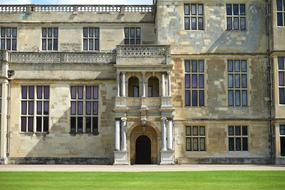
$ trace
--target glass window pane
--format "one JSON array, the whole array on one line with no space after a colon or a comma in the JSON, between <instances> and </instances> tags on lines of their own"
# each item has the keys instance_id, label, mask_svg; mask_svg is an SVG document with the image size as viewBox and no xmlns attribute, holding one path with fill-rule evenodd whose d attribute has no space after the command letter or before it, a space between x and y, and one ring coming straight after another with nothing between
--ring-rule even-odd
<instances>
[{"instance_id":1,"label":"glass window pane","mask_svg":"<svg viewBox=\"0 0 285 190\"><path fill-rule=\"evenodd\" d=\"M196 15L197 14L196 9L197 11L196 4L191 4L191 13L192 15Z\"/></svg>"},{"instance_id":2,"label":"glass window pane","mask_svg":"<svg viewBox=\"0 0 285 190\"><path fill-rule=\"evenodd\" d=\"M83 87L81 86L79 86L77 90L78 90L78 99L83 99Z\"/></svg>"},{"instance_id":3,"label":"glass window pane","mask_svg":"<svg viewBox=\"0 0 285 190\"><path fill-rule=\"evenodd\" d=\"M227 30L232 30L232 18L231 17L227 17Z\"/></svg>"},{"instance_id":4,"label":"glass window pane","mask_svg":"<svg viewBox=\"0 0 285 190\"><path fill-rule=\"evenodd\" d=\"M204 92L205 91L201 90L199 92L199 106L204 106L205 102L204 97Z\"/></svg>"},{"instance_id":5,"label":"glass window pane","mask_svg":"<svg viewBox=\"0 0 285 190\"><path fill-rule=\"evenodd\" d=\"M83 37L87 38L88 36L88 28L84 27L83 30Z\"/></svg>"},{"instance_id":6,"label":"glass window pane","mask_svg":"<svg viewBox=\"0 0 285 190\"><path fill-rule=\"evenodd\" d=\"M199 127L200 131L200 136L205 136L205 127L203 126L201 126Z\"/></svg>"},{"instance_id":7,"label":"glass window pane","mask_svg":"<svg viewBox=\"0 0 285 190\"><path fill-rule=\"evenodd\" d=\"M203 25L204 27L203 21L203 17L199 17L198 20L198 28L199 30L203 30Z\"/></svg>"},{"instance_id":8,"label":"glass window pane","mask_svg":"<svg viewBox=\"0 0 285 190\"><path fill-rule=\"evenodd\" d=\"M21 106L21 113L22 115L26 115L27 113L27 102L26 101L22 101Z\"/></svg>"},{"instance_id":9,"label":"glass window pane","mask_svg":"<svg viewBox=\"0 0 285 190\"><path fill-rule=\"evenodd\" d=\"M88 50L88 41L89 40L85 39L83 41L83 50Z\"/></svg>"},{"instance_id":10,"label":"glass window pane","mask_svg":"<svg viewBox=\"0 0 285 190\"><path fill-rule=\"evenodd\" d=\"M52 39L48 39L48 50L52 50Z\"/></svg>"},{"instance_id":11,"label":"glass window pane","mask_svg":"<svg viewBox=\"0 0 285 190\"><path fill-rule=\"evenodd\" d=\"M95 42L95 50L99 50L99 39L96 39Z\"/></svg>"},{"instance_id":12,"label":"glass window pane","mask_svg":"<svg viewBox=\"0 0 285 190\"><path fill-rule=\"evenodd\" d=\"M235 68L235 72L239 72L240 70L240 61L236 60L238 61L234 61Z\"/></svg>"},{"instance_id":13,"label":"glass window pane","mask_svg":"<svg viewBox=\"0 0 285 190\"><path fill-rule=\"evenodd\" d=\"M186 138L186 151L192 151L192 147L191 138Z\"/></svg>"},{"instance_id":14,"label":"glass window pane","mask_svg":"<svg viewBox=\"0 0 285 190\"><path fill-rule=\"evenodd\" d=\"M233 86L234 83L233 80L233 76L234 75L230 74L228 76L228 88L233 88L234 84Z\"/></svg>"},{"instance_id":15,"label":"glass window pane","mask_svg":"<svg viewBox=\"0 0 285 190\"><path fill-rule=\"evenodd\" d=\"M191 75L187 74L185 76L185 88L190 88L190 76Z\"/></svg>"},{"instance_id":16,"label":"glass window pane","mask_svg":"<svg viewBox=\"0 0 285 190\"><path fill-rule=\"evenodd\" d=\"M22 86L22 99L27 99L27 86Z\"/></svg>"},{"instance_id":17,"label":"glass window pane","mask_svg":"<svg viewBox=\"0 0 285 190\"><path fill-rule=\"evenodd\" d=\"M197 90L193 90L192 93L192 106L198 106L198 97Z\"/></svg>"},{"instance_id":18,"label":"glass window pane","mask_svg":"<svg viewBox=\"0 0 285 190\"><path fill-rule=\"evenodd\" d=\"M279 71L279 86L284 86L284 72L283 71Z\"/></svg>"},{"instance_id":19,"label":"glass window pane","mask_svg":"<svg viewBox=\"0 0 285 190\"><path fill-rule=\"evenodd\" d=\"M92 123L91 124L91 120L92 122L91 117L86 117L86 133L91 133L91 125Z\"/></svg>"},{"instance_id":20,"label":"glass window pane","mask_svg":"<svg viewBox=\"0 0 285 190\"><path fill-rule=\"evenodd\" d=\"M47 29L46 28L42 28L42 37L46 37L47 35Z\"/></svg>"},{"instance_id":21,"label":"glass window pane","mask_svg":"<svg viewBox=\"0 0 285 190\"><path fill-rule=\"evenodd\" d=\"M96 134L97 136L98 132L98 117L93 117L93 134Z\"/></svg>"},{"instance_id":22,"label":"glass window pane","mask_svg":"<svg viewBox=\"0 0 285 190\"><path fill-rule=\"evenodd\" d=\"M184 20L184 24L185 30L190 30L190 18L189 17L185 17Z\"/></svg>"},{"instance_id":23,"label":"glass window pane","mask_svg":"<svg viewBox=\"0 0 285 190\"><path fill-rule=\"evenodd\" d=\"M16 50L17 48L17 43L16 39L13 39L12 42L12 50Z\"/></svg>"},{"instance_id":24,"label":"glass window pane","mask_svg":"<svg viewBox=\"0 0 285 190\"><path fill-rule=\"evenodd\" d=\"M52 28L48 28L48 37L52 37Z\"/></svg>"},{"instance_id":25,"label":"glass window pane","mask_svg":"<svg viewBox=\"0 0 285 190\"><path fill-rule=\"evenodd\" d=\"M199 61L199 72L202 73L204 72L204 61Z\"/></svg>"},{"instance_id":26,"label":"glass window pane","mask_svg":"<svg viewBox=\"0 0 285 190\"><path fill-rule=\"evenodd\" d=\"M34 124L33 119L33 117L28 117L28 132L33 132L34 131L33 128L33 122Z\"/></svg>"},{"instance_id":27,"label":"glass window pane","mask_svg":"<svg viewBox=\"0 0 285 190\"><path fill-rule=\"evenodd\" d=\"M91 92L91 86L87 86L86 89L86 99L91 99L91 94L92 90Z\"/></svg>"},{"instance_id":28,"label":"glass window pane","mask_svg":"<svg viewBox=\"0 0 285 190\"><path fill-rule=\"evenodd\" d=\"M34 87L33 86L29 86L29 99L34 99Z\"/></svg>"},{"instance_id":29,"label":"glass window pane","mask_svg":"<svg viewBox=\"0 0 285 190\"><path fill-rule=\"evenodd\" d=\"M228 102L229 106L234 106L234 95L232 90L229 90L228 93Z\"/></svg>"},{"instance_id":30,"label":"glass window pane","mask_svg":"<svg viewBox=\"0 0 285 190\"><path fill-rule=\"evenodd\" d=\"M136 28L136 38L139 39L141 38L141 29L140 28Z\"/></svg>"},{"instance_id":31,"label":"glass window pane","mask_svg":"<svg viewBox=\"0 0 285 190\"><path fill-rule=\"evenodd\" d=\"M280 125L280 135L285 135L285 125Z\"/></svg>"},{"instance_id":32,"label":"glass window pane","mask_svg":"<svg viewBox=\"0 0 285 190\"><path fill-rule=\"evenodd\" d=\"M49 118L48 117L44 117L43 127L43 131L46 132L50 131L49 130Z\"/></svg>"},{"instance_id":33,"label":"glass window pane","mask_svg":"<svg viewBox=\"0 0 285 190\"><path fill-rule=\"evenodd\" d=\"M198 147L198 138L193 138L193 151L198 151L199 150Z\"/></svg>"},{"instance_id":34,"label":"glass window pane","mask_svg":"<svg viewBox=\"0 0 285 190\"><path fill-rule=\"evenodd\" d=\"M125 38L129 38L130 33L129 32L129 28L125 28L124 30L125 36Z\"/></svg>"},{"instance_id":35,"label":"glass window pane","mask_svg":"<svg viewBox=\"0 0 285 190\"><path fill-rule=\"evenodd\" d=\"M245 4L240 4L240 15L245 15L246 13Z\"/></svg>"},{"instance_id":36,"label":"glass window pane","mask_svg":"<svg viewBox=\"0 0 285 190\"><path fill-rule=\"evenodd\" d=\"M277 0L277 9L278 11L282 11L282 0Z\"/></svg>"},{"instance_id":37,"label":"glass window pane","mask_svg":"<svg viewBox=\"0 0 285 190\"><path fill-rule=\"evenodd\" d=\"M86 104L86 115L91 115L92 103L93 102L87 101Z\"/></svg>"},{"instance_id":38,"label":"glass window pane","mask_svg":"<svg viewBox=\"0 0 285 190\"><path fill-rule=\"evenodd\" d=\"M236 138L236 151L241 151L241 138Z\"/></svg>"},{"instance_id":39,"label":"glass window pane","mask_svg":"<svg viewBox=\"0 0 285 190\"><path fill-rule=\"evenodd\" d=\"M186 127L186 136L191 136L191 127Z\"/></svg>"},{"instance_id":40,"label":"glass window pane","mask_svg":"<svg viewBox=\"0 0 285 190\"><path fill-rule=\"evenodd\" d=\"M93 46L94 44L93 39L89 39L89 50L93 50L94 49Z\"/></svg>"},{"instance_id":41,"label":"glass window pane","mask_svg":"<svg viewBox=\"0 0 285 190\"><path fill-rule=\"evenodd\" d=\"M242 88L247 88L247 76L248 75L244 74L242 76Z\"/></svg>"},{"instance_id":42,"label":"glass window pane","mask_svg":"<svg viewBox=\"0 0 285 190\"><path fill-rule=\"evenodd\" d=\"M82 117L78 117L77 120L78 124L77 122L77 132L79 133L83 133L83 118Z\"/></svg>"},{"instance_id":43,"label":"glass window pane","mask_svg":"<svg viewBox=\"0 0 285 190\"><path fill-rule=\"evenodd\" d=\"M235 88L240 88L240 75L235 75Z\"/></svg>"},{"instance_id":44,"label":"glass window pane","mask_svg":"<svg viewBox=\"0 0 285 190\"><path fill-rule=\"evenodd\" d=\"M192 76L192 88L197 88L198 86L197 76L198 75L194 74Z\"/></svg>"},{"instance_id":45,"label":"glass window pane","mask_svg":"<svg viewBox=\"0 0 285 190\"><path fill-rule=\"evenodd\" d=\"M229 138L229 151L234 151L235 149L235 142L234 138Z\"/></svg>"},{"instance_id":46,"label":"glass window pane","mask_svg":"<svg viewBox=\"0 0 285 190\"><path fill-rule=\"evenodd\" d=\"M203 6L204 5L200 4L198 6L198 13L199 15L203 15Z\"/></svg>"},{"instance_id":47,"label":"glass window pane","mask_svg":"<svg viewBox=\"0 0 285 190\"><path fill-rule=\"evenodd\" d=\"M42 117L37 117L36 120L36 131L38 132L42 132Z\"/></svg>"},{"instance_id":48,"label":"glass window pane","mask_svg":"<svg viewBox=\"0 0 285 190\"><path fill-rule=\"evenodd\" d=\"M71 115L76 115L76 102L72 101L71 104Z\"/></svg>"},{"instance_id":49,"label":"glass window pane","mask_svg":"<svg viewBox=\"0 0 285 190\"><path fill-rule=\"evenodd\" d=\"M285 88L279 88L279 103L281 104L285 104Z\"/></svg>"},{"instance_id":50,"label":"glass window pane","mask_svg":"<svg viewBox=\"0 0 285 190\"><path fill-rule=\"evenodd\" d=\"M27 122L27 121L26 117L21 117L21 132L26 132Z\"/></svg>"},{"instance_id":51,"label":"glass window pane","mask_svg":"<svg viewBox=\"0 0 285 190\"><path fill-rule=\"evenodd\" d=\"M228 129L228 136L234 136L234 126L229 126Z\"/></svg>"},{"instance_id":52,"label":"glass window pane","mask_svg":"<svg viewBox=\"0 0 285 190\"><path fill-rule=\"evenodd\" d=\"M247 72L247 61L241 61L241 71L243 72Z\"/></svg>"},{"instance_id":53,"label":"glass window pane","mask_svg":"<svg viewBox=\"0 0 285 190\"><path fill-rule=\"evenodd\" d=\"M44 103L44 114L47 115L49 114L49 103L50 102L46 101Z\"/></svg>"},{"instance_id":54,"label":"glass window pane","mask_svg":"<svg viewBox=\"0 0 285 190\"><path fill-rule=\"evenodd\" d=\"M198 126L194 126L192 127L193 131L193 136L198 136Z\"/></svg>"},{"instance_id":55,"label":"glass window pane","mask_svg":"<svg viewBox=\"0 0 285 190\"><path fill-rule=\"evenodd\" d=\"M239 18L238 17L234 17L234 23L233 21L234 30L239 30Z\"/></svg>"},{"instance_id":56,"label":"glass window pane","mask_svg":"<svg viewBox=\"0 0 285 190\"><path fill-rule=\"evenodd\" d=\"M190 15L190 8L189 4L185 4L184 7L184 15Z\"/></svg>"},{"instance_id":57,"label":"glass window pane","mask_svg":"<svg viewBox=\"0 0 285 190\"><path fill-rule=\"evenodd\" d=\"M93 114L96 115L98 114L98 102L93 102Z\"/></svg>"},{"instance_id":58,"label":"glass window pane","mask_svg":"<svg viewBox=\"0 0 285 190\"><path fill-rule=\"evenodd\" d=\"M193 30L197 30L197 18L196 17L192 17L191 20L191 29Z\"/></svg>"},{"instance_id":59,"label":"glass window pane","mask_svg":"<svg viewBox=\"0 0 285 190\"><path fill-rule=\"evenodd\" d=\"M247 136L248 134L248 130L247 126L242 126L242 135Z\"/></svg>"},{"instance_id":60,"label":"glass window pane","mask_svg":"<svg viewBox=\"0 0 285 190\"><path fill-rule=\"evenodd\" d=\"M247 95L247 91L245 90L243 90L242 93L242 106L247 106L248 102L247 104L248 100Z\"/></svg>"},{"instance_id":61,"label":"glass window pane","mask_svg":"<svg viewBox=\"0 0 285 190\"><path fill-rule=\"evenodd\" d=\"M99 87L95 86L93 88L93 97L94 99L98 99L99 95L98 97L98 88Z\"/></svg>"},{"instance_id":62,"label":"glass window pane","mask_svg":"<svg viewBox=\"0 0 285 190\"><path fill-rule=\"evenodd\" d=\"M245 17L241 17L240 20L240 29L242 30L246 30L246 18Z\"/></svg>"},{"instance_id":63,"label":"glass window pane","mask_svg":"<svg viewBox=\"0 0 285 190\"><path fill-rule=\"evenodd\" d=\"M53 50L56 50L54 51L58 50L58 39L54 39L53 46Z\"/></svg>"},{"instance_id":64,"label":"glass window pane","mask_svg":"<svg viewBox=\"0 0 285 190\"><path fill-rule=\"evenodd\" d=\"M242 151L248 151L248 138L243 138L242 141Z\"/></svg>"},{"instance_id":65,"label":"glass window pane","mask_svg":"<svg viewBox=\"0 0 285 190\"><path fill-rule=\"evenodd\" d=\"M241 134L241 127L239 126L235 126L235 136L240 136Z\"/></svg>"},{"instance_id":66,"label":"glass window pane","mask_svg":"<svg viewBox=\"0 0 285 190\"><path fill-rule=\"evenodd\" d=\"M241 95L240 92L241 91L235 91L235 106L240 106L241 104L241 96L239 95Z\"/></svg>"},{"instance_id":67,"label":"glass window pane","mask_svg":"<svg viewBox=\"0 0 285 190\"><path fill-rule=\"evenodd\" d=\"M76 99L76 87L72 86L74 87L71 87L71 97L72 99Z\"/></svg>"},{"instance_id":68,"label":"glass window pane","mask_svg":"<svg viewBox=\"0 0 285 190\"><path fill-rule=\"evenodd\" d=\"M284 57L279 57L278 60L278 69L280 70L284 70Z\"/></svg>"},{"instance_id":69,"label":"glass window pane","mask_svg":"<svg viewBox=\"0 0 285 190\"><path fill-rule=\"evenodd\" d=\"M46 86L44 88L44 99L49 99L49 88L50 87Z\"/></svg>"},{"instance_id":70,"label":"glass window pane","mask_svg":"<svg viewBox=\"0 0 285 190\"><path fill-rule=\"evenodd\" d=\"M83 102L82 101L78 101L78 102L77 106L78 104L77 113L79 115L83 115Z\"/></svg>"},{"instance_id":71,"label":"glass window pane","mask_svg":"<svg viewBox=\"0 0 285 190\"><path fill-rule=\"evenodd\" d=\"M191 106L190 101L191 103L190 94L190 90L186 90L185 93L185 106Z\"/></svg>"},{"instance_id":72,"label":"glass window pane","mask_svg":"<svg viewBox=\"0 0 285 190\"><path fill-rule=\"evenodd\" d=\"M281 12L280 12L278 13L277 14L277 25L279 26L283 26L283 16Z\"/></svg>"},{"instance_id":73,"label":"glass window pane","mask_svg":"<svg viewBox=\"0 0 285 190\"><path fill-rule=\"evenodd\" d=\"M28 104L28 113L29 115L33 115L34 113L34 102L33 101L29 101Z\"/></svg>"},{"instance_id":74,"label":"glass window pane","mask_svg":"<svg viewBox=\"0 0 285 190\"><path fill-rule=\"evenodd\" d=\"M37 99L42 99L42 86L37 86Z\"/></svg>"},{"instance_id":75,"label":"glass window pane","mask_svg":"<svg viewBox=\"0 0 285 190\"><path fill-rule=\"evenodd\" d=\"M93 37L94 35L94 30L91 26L91 28L89 28L89 37Z\"/></svg>"},{"instance_id":76,"label":"glass window pane","mask_svg":"<svg viewBox=\"0 0 285 190\"><path fill-rule=\"evenodd\" d=\"M37 114L41 115L42 113L42 102L41 101L37 101Z\"/></svg>"},{"instance_id":77,"label":"glass window pane","mask_svg":"<svg viewBox=\"0 0 285 190\"><path fill-rule=\"evenodd\" d=\"M46 39L42 39L42 50L46 50Z\"/></svg>"},{"instance_id":78,"label":"glass window pane","mask_svg":"<svg viewBox=\"0 0 285 190\"><path fill-rule=\"evenodd\" d=\"M58 28L53 28L54 36L56 39L58 36Z\"/></svg>"},{"instance_id":79,"label":"glass window pane","mask_svg":"<svg viewBox=\"0 0 285 190\"><path fill-rule=\"evenodd\" d=\"M136 32L135 28L130 28L130 38L133 39L135 38L135 34Z\"/></svg>"},{"instance_id":80,"label":"glass window pane","mask_svg":"<svg viewBox=\"0 0 285 190\"><path fill-rule=\"evenodd\" d=\"M200 138L200 151L205 151L206 150L205 139L206 138Z\"/></svg>"},{"instance_id":81,"label":"glass window pane","mask_svg":"<svg viewBox=\"0 0 285 190\"><path fill-rule=\"evenodd\" d=\"M233 61L228 61L228 72L233 72Z\"/></svg>"},{"instance_id":82,"label":"glass window pane","mask_svg":"<svg viewBox=\"0 0 285 190\"><path fill-rule=\"evenodd\" d=\"M190 61L185 61L185 72L190 72Z\"/></svg>"},{"instance_id":83,"label":"glass window pane","mask_svg":"<svg viewBox=\"0 0 285 190\"><path fill-rule=\"evenodd\" d=\"M76 118L75 117L71 117L70 124L71 133L76 133Z\"/></svg>"},{"instance_id":84,"label":"glass window pane","mask_svg":"<svg viewBox=\"0 0 285 190\"><path fill-rule=\"evenodd\" d=\"M233 14L235 15L239 15L239 5L237 4L233 4Z\"/></svg>"}]
</instances>

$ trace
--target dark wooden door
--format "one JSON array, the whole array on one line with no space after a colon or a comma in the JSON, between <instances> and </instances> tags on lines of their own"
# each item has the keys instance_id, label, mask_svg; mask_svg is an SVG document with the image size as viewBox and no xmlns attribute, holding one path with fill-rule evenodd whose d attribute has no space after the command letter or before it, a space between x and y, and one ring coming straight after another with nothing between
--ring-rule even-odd
<instances>
[{"instance_id":1,"label":"dark wooden door","mask_svg":"<svg viewBox=\"0 0 285 190\"><path fill-rule=\"evenodd\" d=\"M138 137L136 141L136 164L151 164L151 142L149 138L147 136L143 135L143 136Z\"/></svg>"}]
</instances>

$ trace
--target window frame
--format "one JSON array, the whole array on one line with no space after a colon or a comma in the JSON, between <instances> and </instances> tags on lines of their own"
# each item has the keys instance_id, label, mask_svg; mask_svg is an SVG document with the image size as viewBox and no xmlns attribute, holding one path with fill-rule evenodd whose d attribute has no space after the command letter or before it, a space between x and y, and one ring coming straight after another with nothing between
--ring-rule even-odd
<instances>
[{"instance_id":1,"label":"window frame","mask_svg":"<svg viewBox=\"0 0 285 190\"><path fill-rule=\"evenodd\" d=\"M41 30L41 51L46 52L55 52L59 51L59 27L42 27ZM52 44L51 42L51 47L53 48L49 49L49 40L51 40ZM51 28L52 32L52 34L50 37L48 33ZM46 30L46 35L44 38L44 30ZM55 50L55 48L55 41L57 41L57 45ZM55 36L55 28L57 32L57 36ZM44 46L43 41L45 41L45 49L43 48Z\"/></svg>"},{"instance_id":2,"label":"window frame","mask_svg":"<svg viewBox=\"0 0 285 190\"><path fill-rule=\"evenodd\" d=\"M190 108L201 108L206 107L206 61L203 59L185 59L184 62L184 106ZM193 91L197 91L197 105L193 105ZM197 87L193 87L193 75L197 75L196 82ZM200 87L200 76L203 76L203 87ZM185 94L189 92L186 91L189 91L190 95L189 96L189 104L187 104L186 96L187 98L187 95ZM196 67L197 71L193 71L193 63L194 65L196 61ZM187 76L189 76L189 88L187 85ZM200 66L201 62L203 65L203 71L201 71ZM203 91L203 101L201 101L201 99L200 95L202 94ZM187 64L189 64L189 71L187 71Z\"/></svg>"},{"instance_id":3,"label":"window frame","mask_svg":"<svg viewBox=\"0 0 285 190\"><path fill-rule=\"evenodd\" d=\"M228 138L227 136L228 151L231 152L249 152L249 127L246 125L229 125L227 128L227 132ZM237 146L236 141L237 138L240 138L241 140L241 145L240 150L237 150ZM230 150L230 142L229 142L232 137L234 140L234 145L233 143L234 149L235 150ZM243 143L245 137L247 140L247 150L244 150L244 146ZM240 129L240 135L236 135L236 127L239 127ZM229 131L231 126L232 127L235 129L233 130L234 134L232 136ZM243 134L244 128L243 130L244 126L247 130L247 135L245 135Z\"/></svg>"},{"instance_id":4,"label":"window frame","mask_svg":"<svg viewBox=\"0 0 285 190\"><path fill-rule=\"evenodd\" d=\"M82 32L82 41L83 47L82 45L82 50L86 52L99 52L100 50L100 27L83 27ZM91 40L95 41L93 43L93 49L90 49L90 40ZM87 33L87 37L85 36L84 31L86 28L88 32ZM85 49L85 45L84 41L87 40L87 49ZM98 41L98 47L96 50L96 41ZM93 32L92 36L90 36L90 31L92 30ZM95 35L98 34L98 36Z\"/></svg>"},{"instance_id":5,"label":"window frame","mask_svg":"<svg viewBox=\"0 0 285 190\"><path fill-rule=\"evenodd\" d=\"M206 126L202 125L193 125L189 126L185 126L185 151L188 152L207 152L207 135ZM195 150L194 145L194 139L197 139L197 150ZM201 149L201 139L204 139L204 149ZM194 134L194 128L197 127L197 135ZM188 139L190 139L190 149L188 149ZM205 129L204 130L204 134L205 135L201 134L201 128ZM188 131L189 128L190 130L190 134L186 131Z\"/></svg>"},{"instance_id":6,"label":"window frame","mask_svg":"<svg viewBox=\"0 0 285 190\"><path fill-rule=\"evenodd\" d=\"M227 103L228 107L237 108L245 108L249 107L249 64L248 60L244 59L228 59L226 62L226 68L227 78L226 76L227 84ZM240 105L236 105L236 92L241 92L239 93L240 99ZM234 92L233 93L233 103L231 106L230 101L230 91ZM243 75L246 75L246 87L243 87ZM243 97L243 92L246 91L246 104L244 104ZM239 71L237 71L235 70L235 66L236 62L239 62ZM236 87L236 76L239 76L239 87ZM234 76L232 78L232 87L230 87L230 81L229 83L230 76ZM243 67L242 64L245 63L246 63L246 71L243 71ZM232 71L230 71L230 67L229 66L231 62L232 64Z\"/></svg>"},{"instance_id":7,"label":"window frame","mask_svg":"<svg viewBox=\"0 0 285 190\"><path fill-rule=\"evenodd\" d=\"M34 134L49 134L50 126L50 86L48 85L21 85L21 90L20 117L20 133L29 134L29 133ZM38 131L37 124L37 118L41 118L41 131ZM32 118L33 123L33 127L32 130L33 131L29 130L29 118ZM29 103L33 103L33 113L29 114ZM25 126L26 130L24 132L22 129L22 119L25 118ZM38 88L41 87L42 91L41 95L42 97L43 98L38 98ZM26 93L27 99L23 98L23 87L26 87ZM45 115L44 110L45 104L47 101L48 107L47 105L48 113L46 114ZM38 102L42 103L41 104L41 113L38 113ZM26 108L25 110L26 114L23 114L23 106L24 106L23 102L26 102ZM30 88L33 88L33 98L30 98ZM46 87L48 90L48 98L45 98L45 91ZM47 129L45 132L45 123L44 118L47 118Z\"/></svg>"},{"instance_id":8,"label":"window frame","mask_svg":"<svg viewBox=\"0 0 285 190\"><path fill-rule=\"evenodd\" d=\"M246 7L247 9L246 3L226 3L226 31L247 31L247 12ZM235 14L234 11L234 6L238 5L238 14ZM235 19L238 18L238 29L235 29ZM241 28L241 19L244 19L245 25L244 23L244 28ZM241 14L241 5L244 5L244 15ZM231 19L231 29L228 28L228 19ZM227 11L229 4L231 7L231 14L228 14L228 9Z\"/></svg>"},{"instance_id":9,"label":"window frame","mask_svg":"<svg viewBox=\"0 0 285 190\"><path fill-rule=\"evenodd\" d=\"M278 83L278 102L279 106L285 106L285 57L281 56L278 56L277 61L277 71L278 75L277 73L278 77L277 76ZM283 89L284 93L284 103L281 103L280 91L281 93L280 89ZM283 86L281 85L280 84L280 73L283 73ZM283 69L280 69L280 60L283 60Z\"/></svg>"},{"instance_id":10,"label":"window frame","mask_svg":"<svg viewBox=\"0 0 285 190\"><path fill-rule=\"evenodd\" d=\"M281 157L285 157L285 153L283 156L282 153L282 149L281 138L285 138L285 133L283 134L281 134L281 128L283 128L284 126L284 130L285 132L285 125L284 124L280 124L279 127L279 131L280 145L280 155ZM285 147L284 148L285 150Z\"/></svg>"},{"instance_id":11,"label":"window frame","mask_svg":"<svg viewBox=\"0 0 285 190\"><path fill-rule=\"evenodd\" d=\"M77 85L71 85L70 88L70 105L69 124L70 134L73 135L84 134L88 134L92 135L97 136L99 135L100 121L100 86L96 84L94 86L93 84L89 85L90 84L84 85L79 85L81 84ZM82 131L78 131L78 118L82 116ZM87 99L86 95L86 91L87 87L91 87L91 98ZM90 131L87 131L87 118L91 118L91 126ZM79 98L78 91L78 87L83 87L82 99ZM82 115L78 113L78 102L82 102ZM87 106L87 102L91 102L91 104L90 111L91 109L90 115L86 113ZM98 130L94 131L93 121L94 122L93 118L97 118L97 129ZM74 88L76 88L76 99L72 98L72 88L76 87ZM72 114L72 102L75 102L75 114ZM97 102L97 114L94 114L94 102ZM75 118L75 132L72 128L72 118ZM95 86L97 89L97 98L94 98L94 90Z\"/></svg>"},{"instance_id":12,"label":"window frame","mask_svg":"<svg viewBox=\"0 0 285 190\"><path fill-rule=\"evenodd\" d=\"M204 3L185 3L183 7L184 9L184 14L183 16L184 20L183 27L185 31L205 31L205 8ZM193 29L192 24L192 19L196 19L196 28ZM202 19L202 28L199 27L199 19ZM186 20L189 20L189 27L186 27ZM202 8L202 14L200 14L199 9L200 5ZM195 13L193 13L192 6L195 6ZM188 9L185 8L188 7ZM189 11L186 11L187 10Z\"/></svg>"},{"instance_id":13,"label":"window frame","mask_svg":"<svg viewBox=\"0 0 285 190\"><path fill-rule=\"evenodd\" d=\"M124 45L141 45L142 43L142 28L138 26L126 26L128 27L124 27ZM135 31L134 36L135 37L131 37L131 32L132 28ZM128 39L127 37L126 30L128 30ZM139 33L139 38L137 32L137 31L141 31ZM131 43L131 40L134 40L134 43ZM128 40L128 43L125 42ZM139 39L139 43L137 43L138 41Z\"/></svg>"},{"instance_id":14,"label":"window frame","mask_svg":"<svg viewBox=\"0 0 285 190\"><path fill-rule=\"evenodd\" d=\"M0 50L17 51L18 39L18 28L16 27L0 27ZM14 47L13 45L13 41L15 41L15 48L12 47ZM10 49L8 49L7 44L10 44ZM2 42L4 41L4 46L2 49L3 44ZM12 31L15 31L15 37L13 34L14 32ZM10 41L9 43L7 42ZM2 32L3 31L5 32ZM8 32L9 31L11 32ZM9 34L11 35L8 35Z\"/></svg>"}]
</instances>

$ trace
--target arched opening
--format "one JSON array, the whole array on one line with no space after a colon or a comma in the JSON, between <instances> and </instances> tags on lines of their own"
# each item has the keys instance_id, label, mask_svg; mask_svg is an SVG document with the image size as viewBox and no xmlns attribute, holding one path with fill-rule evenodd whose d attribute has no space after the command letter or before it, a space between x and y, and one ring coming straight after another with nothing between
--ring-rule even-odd
<instances>
[{"instance_id":1,"label":"arched opening","mask_svg":"<svg viewBox=\"0 0 285 190\"><path fill-rule=\"evenodd\" d=\"M128 81L128 97L139 97L139 81L137 77L133 76L134 77L130 77Z\"/></svg>"},{"instance_id":2,"label":"arched opening","mask_svg":"<svg viewBox=\"0 0 285 190\"><path fill-rule=\"evenodd\" d=\"M150 77L148 80L148 97L158 97L159 95L159 81L157 77Z\"/></svg>"},{"instance_id":3,"label":"arched opening","mask_svg":"<svg viewBox=\"0 0 285 190\"><path fill-rule=\"evenodd\" d=\"M136 152L135 163L138 164L151 164L151 141L147 136L143 135L141 136L139 136L136 141Z\"/></svg>"}]
</instances>

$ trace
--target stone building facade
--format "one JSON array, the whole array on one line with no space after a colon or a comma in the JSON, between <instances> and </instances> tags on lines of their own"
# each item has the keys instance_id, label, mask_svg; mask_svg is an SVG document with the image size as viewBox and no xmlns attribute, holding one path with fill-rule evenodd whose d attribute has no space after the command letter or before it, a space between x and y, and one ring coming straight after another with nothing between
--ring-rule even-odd
<instances>
[{"instance_id":1,"label":"stone building facade","mask_svg":"<svg viewBox=\"0 0 285 190\"><path fill-rule=\"evenodd\" d=\"M151 5L0 5L1 114L0 162L4 164L41 163L127 164L170 164L193 163L268 163L285 164L285 65L285 0L197 0L157 0Z\"/></svg>"}]
</instances>

